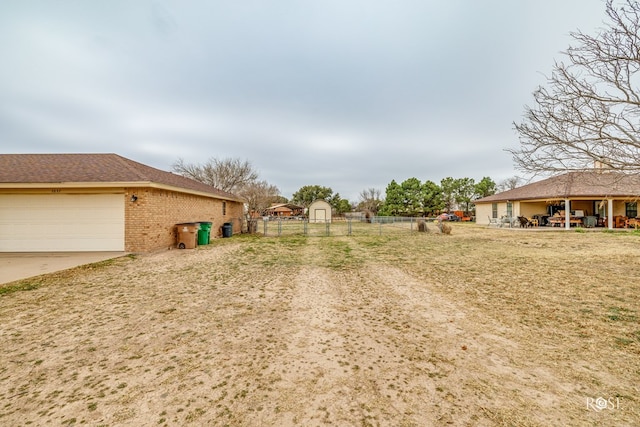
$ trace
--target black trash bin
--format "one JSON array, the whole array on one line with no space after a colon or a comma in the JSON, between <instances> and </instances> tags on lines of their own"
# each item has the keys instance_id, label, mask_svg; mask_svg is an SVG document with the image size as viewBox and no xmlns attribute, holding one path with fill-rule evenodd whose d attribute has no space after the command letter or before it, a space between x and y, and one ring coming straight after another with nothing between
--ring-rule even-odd
<instances>
[{"instance_id":1,"label":"black trash bin","mask_svg":"<svg viewBox=\"0 0 640 427\"><path fill-rule=\"evenodd\" d=\"M223 234L223 238L227 238L232 237L233 227L232 223L228 222L226 223L224 223L222 229Z\"/></svg>"}]
</instances>

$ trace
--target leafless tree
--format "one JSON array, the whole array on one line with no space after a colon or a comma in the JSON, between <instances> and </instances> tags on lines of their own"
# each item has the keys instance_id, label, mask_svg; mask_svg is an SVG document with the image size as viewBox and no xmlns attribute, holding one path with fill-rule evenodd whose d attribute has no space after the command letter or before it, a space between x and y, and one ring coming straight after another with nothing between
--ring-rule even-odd
<instances>
[{"instance_id":1,"label":"leafless tree","mask_svg":"<svg viewBox=\"0 0 640 427\"><path fill-rule=\"evenodd\" d=\"M276 186L269 184L265 181L255 181L248 184L240 191L239 195L245 199L247 204L248 213L256 213L259 215L263 215L264 211L271 206L271 205L279 200L279 190Z\"/></svg>"},{"instance_id":2,"label":"leafless tree","mask_svg":"<svg viewBox=\"0 0 640 427\"><path fill-rule=\"evenodd\" d=\"M218 159L212 158L203 164L186 164L183 159L180 158L172 165L173 171L187 177L210 185L220 190L232 193L239 193L244 187L258 179L258 174L253 168L249 161L237 159Z\"/></svg>"},{"instance_id":3,"label":"leafless tree","mask_svg":"<svg viewBox=\"0 0 640 427\"><path fill-rule=\"evenodd\" d=\"M540 87L534 93L535 107L526 106L523 122L514 124L519 135L521 148L510 150L517 168L533 174L586 170L599 167L619 171L640 172L640 69L640 5L637 1L626 0L619 6L614 6L613 0L606 0L607 22L595 37L579 31L570 34L576 45L570 46L565 53L569 63L556 62L546 87Z\"/></svg>"},{"instance_id":4,"label":"leafless tree","mask_svg":"<svg viewBox=\"0 0 640 427\"><path fill-rule=\"evenodd\" d=\"M383 203L380 198L381 196L381 190L373 188L369 188L361 191L359 195L359 200L358 209L365 211L369 211L375 214L377 213Z\"/></svg>"},{"instance_id":5,"label":"leafless tree","mask_svg":"<svg viewBox=\"0 0 640 427\"><path fill-rule=\"evenodd\" d=\"M523 179L517 176L513 176L502 181L497 185L497 191L499 192L503 192L505 191L514 189L522 185L523 181Z\"/></svg>"}]
</instances>

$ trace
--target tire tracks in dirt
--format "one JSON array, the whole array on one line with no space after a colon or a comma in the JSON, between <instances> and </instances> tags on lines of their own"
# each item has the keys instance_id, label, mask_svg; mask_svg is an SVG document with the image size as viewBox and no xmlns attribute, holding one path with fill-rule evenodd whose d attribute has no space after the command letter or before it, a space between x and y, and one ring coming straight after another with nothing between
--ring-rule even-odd
<instances>
[{"instance_id":1,"label":"tire tracks in dirt","mask_svg":"<svg viewBox=\"0 0 640 427\"><path fill-rule=\"evenodd\" d=\"M436 305L430 297L429 316L420 316L416 310L417 300L412 291L417 285L397 270L366 263L353 268L336 269L325 267L329 261L318 240L310 239L304 250L304 259L315 259L314 264L303 266L296 274L289 320L280 331L281 337L288 337L286 349L271 361L268 371L281 374L272 397L278 401L279 416L260 420L267 425L321 425L327 423L337 425L435 425L448 423L465 412L466 403L458 401L455 389L438 380L449 376L455 367L455 360L448 354L434 347L434 328L444 328L446 337L450 339L456 327L450 320L462 316L456 309Z\"/></svg>"},{"instance_id":2,"label":"tire tracks in dirt","mask_svg":"<svg viewBox=\"0 0 640 427\"><path fill-rule=\"evenodd\" d=\"M3 300L1 339L5 345L0 361L0 397L8 402L0 411L0 425L77 423L118 425L351 426L388 425L571 425L573 421L561 418L562 407L551 411L557 418L545 418L546 408L560 401L582 403L572 396L572 385L560 382L551 364L536 365L524 344L480 305L451 297L428 280L439 280L427 272L408 273L392 261L376 262L360 239L345 237L261 240L259 257L250 243L232 244L190 251L153 254L103 268L68 274L65 279L29 292L15 293ZM536 414L523 420L521 414Z\"/></svg>"}]
</instances>

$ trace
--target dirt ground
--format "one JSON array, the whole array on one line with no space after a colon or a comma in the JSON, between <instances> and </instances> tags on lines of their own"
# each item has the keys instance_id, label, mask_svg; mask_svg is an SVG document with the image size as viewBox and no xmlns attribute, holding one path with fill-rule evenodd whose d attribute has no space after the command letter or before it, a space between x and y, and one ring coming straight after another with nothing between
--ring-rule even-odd
<instances>
[{"instance_id":1,"label":"dirt ground","mask_svg":"<svg viewBox=\"0 0 640 427\"><path fill-rule=\"evenodd\" d=\"M0 300L0 425L180 426L184 425L275 426L496 426L625 426L640 425L640 324L638 320L640 234L510 231L454 224L452 236L418 233L379 236L262 238L237 236L191 250L176 250L122 258L12 284Z\"/></svg>"}]
</instances>

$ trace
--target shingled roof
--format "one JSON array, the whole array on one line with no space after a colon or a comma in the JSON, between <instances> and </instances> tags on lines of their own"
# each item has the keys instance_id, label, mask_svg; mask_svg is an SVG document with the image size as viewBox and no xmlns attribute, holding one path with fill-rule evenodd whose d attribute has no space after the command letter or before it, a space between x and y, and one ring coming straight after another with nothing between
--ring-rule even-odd
<instances>
[{"instance_id":1,"label":"shingled roof","mask_svg":"<svg viewBox=\"0 0 640 427\"><path fill-rule=\"evenodd\" d=\"M573 172L549 178L520 187L476 200L475 203L526 200L547 200L583 197L588 198L625 197L640 197L640 174L628 174L609 171L598 171L596 172Z\"/></svg>"},{"instance_id":2,"label":"shingled roof","mask_svg":"<svg viewBox=\"0 0 640 427\"><path fill-rule=\"evenodd\" d=\"M79 183L94 184L105 184L110 183L129 186L150 186L157 185L173 187L191 192L206 193L218 198L241 201L239 197L227 192L216 189L211 186L179 175L164 171L142 164L112 153L105 154L0 154L0 187L9 187L5 184L75 184Z\"/></svg>"}]
</instances>

